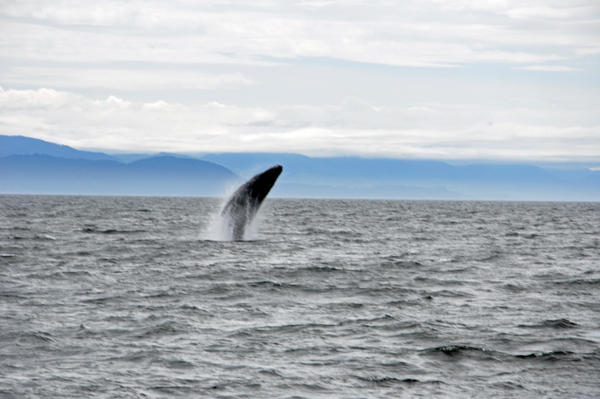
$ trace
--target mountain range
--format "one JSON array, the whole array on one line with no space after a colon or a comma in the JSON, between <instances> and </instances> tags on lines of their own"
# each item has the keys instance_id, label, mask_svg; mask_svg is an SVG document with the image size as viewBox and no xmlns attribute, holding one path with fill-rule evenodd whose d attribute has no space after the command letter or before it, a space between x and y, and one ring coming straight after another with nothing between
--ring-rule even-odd
<instances>
[{"instance_id":1,"label":"mountain range","mask_svg":"<svg viewBox=\"0 0 600 399\"><path fill-rule=\"evenodd\" d=\"M495 200L545 200L600 201L600 171L585 168L559 167L545 168L533 165L480 163L468 165L452 165L446 162L431 160L410 160L350 157L314 158L298 154L278 153L227 153L190 156L183 154L109 154L81 150L22 136L0 136L0 193L83 194L118 195L150 195L223 196L243 180L275 164L284 165L284 171L270 196L289 197L346 198L464 199Z\"/></svg>"},{"instance_id":2,"label":"mountain range","mask_svg":"<svg viewBox=\"0 0 600 399\"><path fill-rule=\"evenodd\" d=\"M218 196L224 196L230 186L240 181L240 177L225 167L208 161L167 155L148 157L136 157L134 162L123 162L120 158L102 153L77 150L73 148L26 137L14 136L0 136L0 193L35 194L80 194L113 195Z\"/></svg>"}]
</instances>

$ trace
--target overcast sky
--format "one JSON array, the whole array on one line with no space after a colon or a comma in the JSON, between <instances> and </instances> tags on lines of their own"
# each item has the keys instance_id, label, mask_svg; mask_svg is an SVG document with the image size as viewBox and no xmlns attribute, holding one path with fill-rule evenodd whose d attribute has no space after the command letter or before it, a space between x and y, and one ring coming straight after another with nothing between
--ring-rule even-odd
<instances>
[{"instance_id":1,"label":"overcast sky","mask_svg":"<svg viewBox=\"0 0 600 399\"><path fill-rule=\"evenodd\" d=\"M600 162L600 0L300 0L276 1L272 0L68 1L0 0L0 134L28 136L84 149L133 152L292 152L315 156L340 155L457 160L564 161Z\"/></svg>"}]
</instances>

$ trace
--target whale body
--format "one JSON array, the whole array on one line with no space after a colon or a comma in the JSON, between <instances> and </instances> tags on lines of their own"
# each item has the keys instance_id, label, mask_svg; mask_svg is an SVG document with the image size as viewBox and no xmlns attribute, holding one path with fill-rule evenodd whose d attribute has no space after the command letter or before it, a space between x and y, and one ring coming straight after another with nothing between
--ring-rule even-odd
<instances>
[{"instance_id":1,"label":"whale body","mask_svg":"<svg viewBox=\"0 0 600 399\"><path fill-rule=\"evenodd\" d=\"M262 203L280 175L282 171L282 165L276 165L261 173L257 174L237 189L226 204L221 213L222 216L226 221L231 232L231 236L233 240L238 241L243 240L246 228L251 222L258 211Z\"/></svg>"}]
</instances>

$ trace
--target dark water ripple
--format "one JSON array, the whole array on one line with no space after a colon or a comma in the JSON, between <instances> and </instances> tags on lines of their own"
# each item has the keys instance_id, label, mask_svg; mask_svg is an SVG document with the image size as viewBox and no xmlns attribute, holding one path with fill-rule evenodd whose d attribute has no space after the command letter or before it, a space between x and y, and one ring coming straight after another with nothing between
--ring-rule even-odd
<instances>
[{"instance_id":1,"label":"dark water ripple","mask_svg":"<svg viewBox=\"0 0 600 399\"><path fill-rule=\"evenodd\" d=\"M600 204L579 203L269 200L254 239L244 242L212 241L211 222L220 205L217 200L190 198L0 196L0 398L62 397L149 398L229 397L266 398L508 397L591 398L600 396Z\"/></svg>"}]
</instances>

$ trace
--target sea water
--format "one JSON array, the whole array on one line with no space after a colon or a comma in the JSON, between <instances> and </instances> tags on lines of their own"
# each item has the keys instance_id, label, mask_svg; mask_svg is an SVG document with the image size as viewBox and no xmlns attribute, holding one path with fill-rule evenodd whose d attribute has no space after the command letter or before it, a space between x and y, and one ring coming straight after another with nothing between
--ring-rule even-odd
<instances>
[{"instance_id":1,"label":"sea water","mask_svg":"<svg viewBox=\"0 0 600 399\"><path fill-rule=\"evenodd\" d=\"M423 397L600 398L600 203L457 202L267 199L249 241L229 242L215 237L210 224L221 205L220 200L200 198L33 196L0 196L0 398L356 398Z\"/></svg>"}]
</instances>

